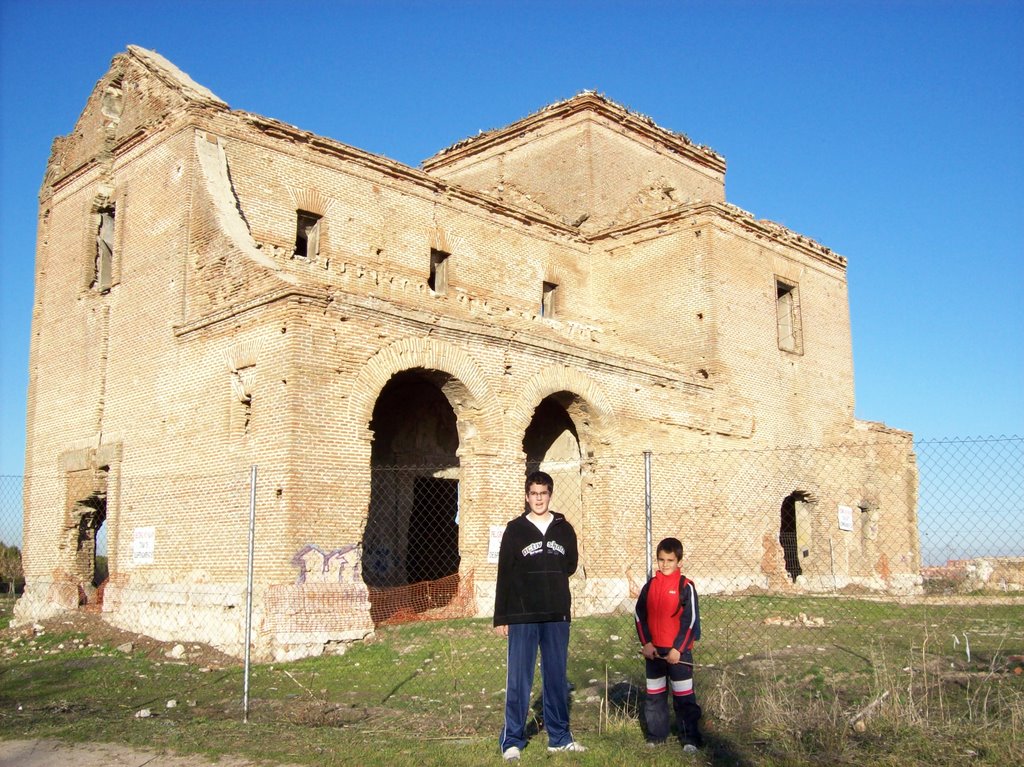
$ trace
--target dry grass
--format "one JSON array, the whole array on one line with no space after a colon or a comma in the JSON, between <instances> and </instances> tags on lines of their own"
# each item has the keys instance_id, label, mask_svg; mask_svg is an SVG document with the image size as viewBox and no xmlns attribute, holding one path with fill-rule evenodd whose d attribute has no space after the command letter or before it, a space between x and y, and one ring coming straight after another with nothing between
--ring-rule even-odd
<instances>
[{"instance_id":1,"label":"dry grass","mask_svg":"<svg viewBox=\"0 0 1024 767\"><path fill-rule=\"evenodd\" d=\"M161 644L122 636L101 622L74 616L48 623L43 632L0 630L0 737L49 736L70 740L103 738L188 752L236 753L301 764L476 765L494 760L503 700L502 648L485 621L458 621L391 628L345 655L254 668L250 725L240 723L241 670L213 652L188 648L193 657L170 663ZM956 621L970 629L955 642L942 614L909 615L895 607L842 603L844 611L861 610L855 634L832 616L824 629L764 625L762 618L781 609L775 601L769 609L729 607L738 616L746 615L759 641L698 647L697 689L704 712L708 748L686 762L695 765L766 766L829 765L1024 765L1024 611L1004 606L959 606ZM578 765L678 765L684 757L677 746L645 750L641 728L642 666L626 619L621 616L574 621L570 677L576 685L572 704L573 730L591 750L570 760ZM549 762L541 732L524 754L523 764ZM159 713L144 721L133 716L144 705ZM113 651L125 639L136 639L132 653ZM176 709L160 708L172 696L180 701ZM813 609L800 602L792 611Z\"/></svg>"}]
</instances>

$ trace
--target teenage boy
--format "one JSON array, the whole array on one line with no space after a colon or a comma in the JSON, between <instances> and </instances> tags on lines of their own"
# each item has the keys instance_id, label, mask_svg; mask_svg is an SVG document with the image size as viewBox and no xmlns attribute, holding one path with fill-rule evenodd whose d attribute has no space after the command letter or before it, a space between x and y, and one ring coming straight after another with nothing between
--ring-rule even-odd
<instances>
[{"instance_id":1,"label":"teenage boy","mask_svg":"<svg viewBox=\"0 0 1024 767\"><path fill-rule=\"evenodd\" d=\"M503 758L507 761L518 760L526 743L525 729L530 703L537 652L541 655L543 722L548 734L548 752L583 752L586 748L575 741L569 728L569 691L567 675L567 661L571 605L569 578L577 569L578 551L575 530L563 515L550 509L554 481L546 472L534 471L526 479L526 511L507 524L500 544L493 623L498 634L507 637L507 669L505 719L499 742Z\"/></svg>"}]
</instances>

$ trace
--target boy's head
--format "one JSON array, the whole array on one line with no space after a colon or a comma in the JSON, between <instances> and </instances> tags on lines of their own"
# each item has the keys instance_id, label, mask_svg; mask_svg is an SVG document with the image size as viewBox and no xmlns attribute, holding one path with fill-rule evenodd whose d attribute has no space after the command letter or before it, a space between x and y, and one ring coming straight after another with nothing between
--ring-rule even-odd
<instances>
[{"instance_id":1,"label":"boy's head","mask_svg":"<svg viewBox=\"0 0 1024 767\"><path fill-rule=\"evenodd\" d=\"M656 549L656 553L670 553L674 555L677 561L681 561L683 554L683 545L679 539L672 537L668 537L660 541Z\"/></svg>"},{"instance_id":2,"label":"boy's head","mask_svg":"<svg viewBox=\"0 0 1024 767\"><path fill-rule=\"evenodd\" d=\"M553 493L553 479L548 473L538 470L532 472L526 477L525 488L528 493L532 485L545 485L549 493Z\"/></svg>"},{"instance_id":3,"label":"boy's head","mask_svg":"<svg viewBox=\"0 0 1024 767\"><path fill-rule=\"evenodd\" d=\"M658 566L658 570L664 575L669 575L680 567L683 551L683 547L681 542L678 538L668 537L659 542L656 551L656 555Z\"/></svg>"},{"instance_id":4,"label":"boy's head","mask_svg":"<svg viewBox=\"0 0 1024 767\"><path fill-rule=\"evenodd\" d=\"M548 513L553 489L553 480L546 472L534 471L526 479L526 501L527 509L542 518Z\"/></svg>"}]
</instances>

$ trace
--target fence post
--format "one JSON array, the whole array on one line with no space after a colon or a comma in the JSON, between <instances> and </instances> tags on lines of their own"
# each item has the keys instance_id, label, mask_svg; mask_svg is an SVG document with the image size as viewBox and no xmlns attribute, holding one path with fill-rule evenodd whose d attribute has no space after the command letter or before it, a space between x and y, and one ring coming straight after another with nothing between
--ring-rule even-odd
<instances>
[{"instance_id":1,"label":"fence post","mask_svg":"<svg viewBox=\"0 0 1024 767\"><path fill-rule=\"evenodd\" d=\"M246 604L244 636L243 710L243 722L248 724L249 702L250 658L254 559L254 542L257 472L257 465L253 464L251 468L250 477L250 490L247 573Z\"/></svg>"},{"instance_id":2,"label":"fence post","mask_svg":"<svg viewBox=\"0 0 1024 767\"><path fill-rule=\"evenodd\" d=\"M651 578L653 573L652 550L652 523L651 456L652 454L650 450L643 451L644 459L645 489L645 511L646 551L645 555L647 579Z\"/></svg>"}]
</instances>

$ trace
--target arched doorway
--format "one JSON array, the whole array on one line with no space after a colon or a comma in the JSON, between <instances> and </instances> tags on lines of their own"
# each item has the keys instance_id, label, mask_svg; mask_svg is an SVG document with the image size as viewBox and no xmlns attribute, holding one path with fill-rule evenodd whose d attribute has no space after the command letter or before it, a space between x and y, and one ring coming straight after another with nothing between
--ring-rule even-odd
<instances>
[{"instance_id":1,"label":"arched doorway","mask_svg":"<svg viewBox=\"0 0 1024 767\"><path fill-rule=\"evenodd\" d=\"M582 512L581 450L579 436L571 413L578 405L578 398L570 392L562 391L545 397L536 408L532 418L524 433L523 448L526 459L526 471L542 470L551 475L555 484L552 507L570 517Z\"/></svg>"},{"instance_id":2,"label":"arched doorway","mask_svg":"<svg viewBox=\"0 0 1024 767\"><path fill-rule=\"evenodd\" d=\"M801 558L809 556L808 543L805 539L807 531L806 506L810 499L809 493L802 490L796 490L783 499L780 511L779 541L783 550L785 569L790 578L794 583L803 573Z\"/></svg>"},{"instance_id":3,"label":"arched doorway","mask_svg":"<svg viewBox=\"0 0 1024 767\"><path fill-rule=\"evenodd\" d=\"M459 438L456 415L443 390L452 377L440 371L417 368L395 373L379 393L369 427L374 435L371 448L371 497L363 541L363 579L371 589L371 607L377 621L400 609L417 611L446 604L457 591L459 566ZM391 593L385 606L381 590L421 583L430 583L418 589L427 595L399 597Z\"/></svg>"}]
</instances>

